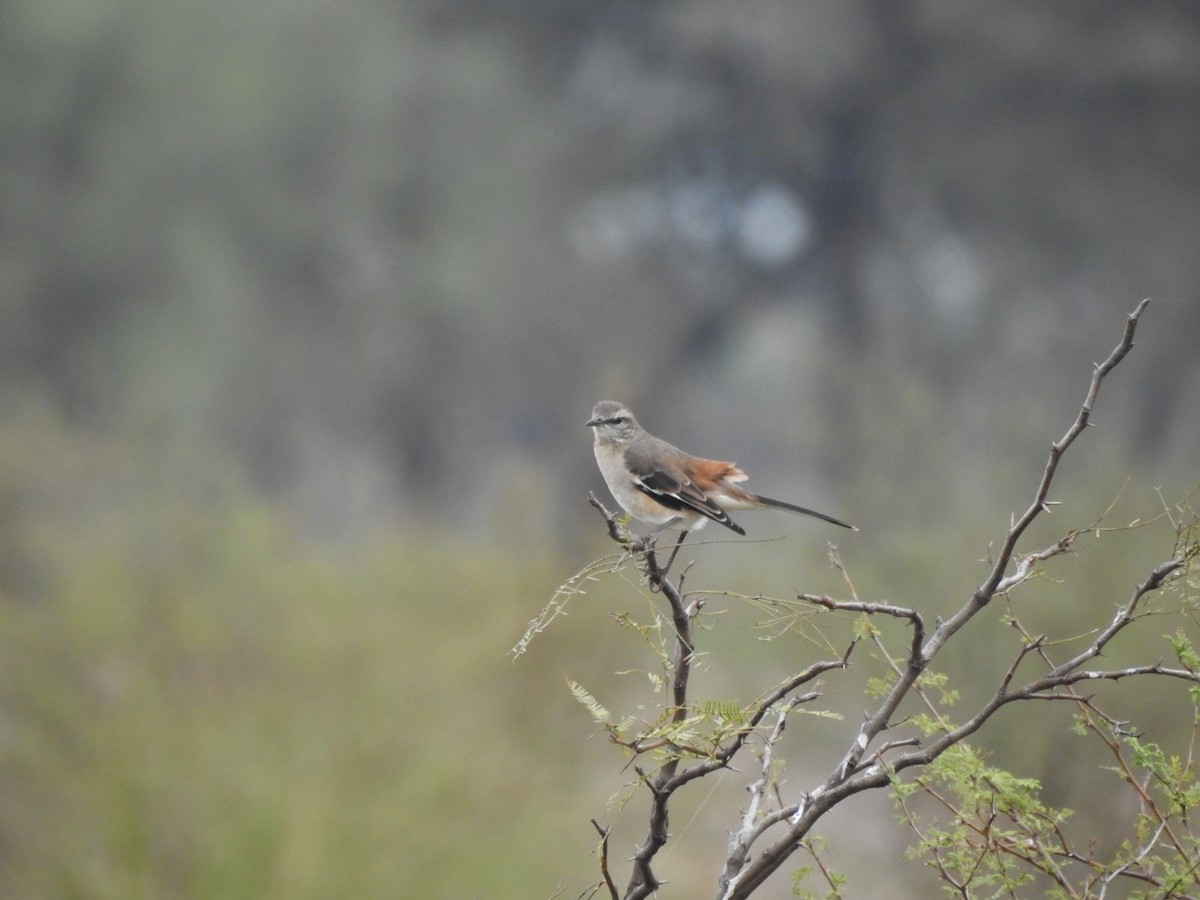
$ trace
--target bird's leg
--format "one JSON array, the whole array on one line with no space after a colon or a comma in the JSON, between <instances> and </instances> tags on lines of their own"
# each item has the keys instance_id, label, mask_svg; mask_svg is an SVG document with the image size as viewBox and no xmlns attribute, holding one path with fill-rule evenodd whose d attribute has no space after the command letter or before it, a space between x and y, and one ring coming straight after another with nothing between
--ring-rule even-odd
<instances>
[{"instance_id":1,"label":"bird's leg","mask_svg":"<svg viewBox=\"0 0 1200 900\"><path fill-rule=\"evenodd\" d=\"M661 567L661 573L665 576L669 570L678 552L688 533L686 530L681 531L678 539L665 565Z\"/></svg>"},{"instance_id":2,"label":"bird's leg","mask_svg":"<svg viewBox=\"0 0 1200 900\"><path fill-rule=\"evenodd\" d=\"M663 530L674 526L683 520L680 517L676 516L658 525L646 533L643 539L647 539L656 535Z\"/></svg>"},{"instance_id":3,"label":"bird's leg","mask_svg":"<svg viewBox=\"0 0 1200 900\"><path fill-rule=\"evenodd\" d=\"M655 527L648 532L640 539L643 549L647 549L650 542L657 534L665 529L673 527L677 525L682 521L681 517L674 517L669 520ZM665 566L660 567L660 572L665 576L688 532L685 529L680 535Z\"/></svg>"}]
</instances>

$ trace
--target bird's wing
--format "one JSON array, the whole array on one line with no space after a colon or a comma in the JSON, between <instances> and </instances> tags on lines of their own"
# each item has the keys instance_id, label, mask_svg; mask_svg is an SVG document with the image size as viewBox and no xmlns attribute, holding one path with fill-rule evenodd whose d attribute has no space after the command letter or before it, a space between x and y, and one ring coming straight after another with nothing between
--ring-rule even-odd
<instances>
[{"instance_id":1,"label":"bird's wing","mask_svg":"<svg viewBox=\"0 0 1200 900\"><path fill-rule=\"evenodd\" d=\"M637 488L670 509L696 512L741 534L745 533L700 485L710 486L727 472L741 474L732 463L699 459L688 455L663 442L659 447L632 445L626 453L626 462Z\"/></svg>"}]
</instances>

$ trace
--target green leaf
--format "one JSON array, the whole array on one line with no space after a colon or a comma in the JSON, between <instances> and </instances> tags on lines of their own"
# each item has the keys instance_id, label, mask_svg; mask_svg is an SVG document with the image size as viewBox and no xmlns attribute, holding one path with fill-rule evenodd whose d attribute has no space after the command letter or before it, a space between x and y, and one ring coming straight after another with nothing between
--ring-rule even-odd
<instances>
[{"instance_id":1,"label":"green leaf","mask_svg":"<svg viewBox=\"0 0 1200 900\"><path fill-rule=\"evenodd\" d=\"M568 679L568 685L575 699L587 708L595 721L600 724L608 724L611 720L611 715L608 710L597 701L592 695L576 682Z\"/></svg>"},{"instance_id":2,"label":"green leaf","mask_svg":"<svg viewBox=\"0 0 1200 900\"><path fill-rule=\"evenodd\" d=\"M745 712L735 700L706 700L703 705L703 713L706 718L714 720L721 724L743 724L746 720Z\"/></svg>"}]
</instances>

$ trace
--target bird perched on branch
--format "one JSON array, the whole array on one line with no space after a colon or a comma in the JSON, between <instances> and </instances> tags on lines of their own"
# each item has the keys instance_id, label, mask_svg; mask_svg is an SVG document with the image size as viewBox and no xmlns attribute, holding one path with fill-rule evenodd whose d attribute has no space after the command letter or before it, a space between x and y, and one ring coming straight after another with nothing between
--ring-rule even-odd
<instances>
[{"instance_id":1,"label":"bird perched on branch","mask_svg":"<svg viewBox=\"0 0 1200 900\"><path fill-rule=\"evenodd\" d=\"M665 569L669 567L688 533L713 520L744 536L745 530L730 518L729 511L772 508L817 518L856 531L854 526L824 513L753 493L739 485L749 477L732 462L713 460L694 456L650 434L642 428L627 407L614 401L602 401L596 404L586 425L594 429L594 451L600 471L613 496L623 509L636 518L654 526L647 537L665 529L679 528L680 536Z\"/></svg>"}]
</instances>

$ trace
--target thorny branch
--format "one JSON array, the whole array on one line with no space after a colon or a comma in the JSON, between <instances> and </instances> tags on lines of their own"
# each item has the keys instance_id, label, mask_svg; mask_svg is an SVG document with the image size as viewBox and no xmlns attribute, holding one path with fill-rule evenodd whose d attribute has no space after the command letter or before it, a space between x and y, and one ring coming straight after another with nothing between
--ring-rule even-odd
<instances>
[{"instance_id":1,"label":"thorny branch","mask_svg":"<svg viewBox=\"0 0 1200 900\"><path fill-rule=\"evenodd\" d=\"M750 796L743 813L741 827L733 834L729 843L729 858L744 860L749 853L752 844L759 834L757 830L761 817L760 810L764 802L768 789L774 785L775 780L772 770L774 748L783 734L788 714L796 706L803 702L804 698L795 698L775 711L776 722L764 738L760 761L760 773L747 789Z\"/></svg>"},{"instance_id":2,"label":"thorny branch","mask_svg":"<svg viewBox=\"0 0 1200 900\"><path fill-rule=\"evenodd\" d=\"M748 787L749 799L730 841L727 858L718 883L718 900L745 900L797 850L803 847L814 824L835 805L861 791L887 786L900 770L927 765L974 733L1005 705L1022 700L1070 700L1094 710L1089 698L1075 691L1078 683L1146 676L1170 677L1200 685L1200 676L1188 669L1153 664L1104 669L1087 669L1111 640L1140 615L1144 599L1184 569L1190 557L1183 553L1153 568L1084 650L1062 663L1053 663L1042 640L1031 635L1002 677L994 694L960 725L952 726L938 717L940 730L926 737L900 736L881 741L881 736L899 724L893 719L902 701L914 691L925 699L918 681L945 644L999 594L1006 594L1036 573L1039 564L1070 550L1077 535L1074 531L1041 550L1017 556L1017 545L1031 524L1047 509L1050 488L1064 454L1087 426L1104 378L1128 355L1139 320L1149 301L1143 301L1129 314L1120 341L1104 361L1095 366L1083 403L1066 433L1052 445L1030 506L1009 525L986 578L957 611L929 632L919 611L898 605L836 600L826 596L801 594L799 599L827 610L901 619L913 629L906 660L884 653L894 676L886 695L861 724L839 763L820 785L802 794L796 801L767 812L763 809L768 787L779 791L769 767L789 712L818 695L816 690L798 696L794 693L828 670L846 667L857 638L840 658L813 664L762 697L745 723L706 757L681 768L682 748L668 740L669 756L652 778L637 770L651 797L650 825L633 858L633 873L624 897L644 898L660 887L651 863L668 838L668 805L673 793L690 781L729 766L753 734L762 733L759 774ZM692 624L703 600L688 602L679 577L674 583L660 570L653 544L631 539L594 495L588 500L605 517L611 537L641 559L648 586L666 598L674 627L675 648L671 665L672 724L682 723L688 716L688 678L694 650ZM1035 655L1047 665L1043 675L1021 682L1017 677L1023 662ZM650 743L622 741L638 753Z\"/></svg>"},{"instance_id":3,"label":"thorny branch","mask_svg":"<svg viewBox=\"0 0 1200 900\"><path fill-rule=\"evenodd\" d=\"M1087 426L1104 378L1123 360L1133 346L1133 340L1140 317L1150 301L1145 298L1129 315L1120 341L1105 360L1095 367L1087 393L1077 416L1062 438L1052 444L1044 470L1031 504L1010 528L1006 534L990 574L977 589L968 603L936 630L923 654L926 659L932 659L943 644L992 599L999 590L1015 553L1017 543L1028 528L1047 507L1047 497L1059 464L1066 451ZM1015 584L1009 583L1005 589L1011 589Z\"/></svg>"},{"instance_id":4,"label":"thorny branch","mask_svg":"<svg viewBox=\"0 0 1200 900\"><path fill-rule=\"evenodd\" d=\"M633 857L633 871L625 896L631 900L648 896L660 887L650 862L668 839L668 803L674 788L672 784L681 759L678 753L672 753L653 779L645 779L652 796L649 831ZM659 567L655 551L652 547L645 554L646 577L649 584L661 591L669 603L675 634L675 647L672 662L672 724L679 725L687 716L687 690L694 650L691 632L692 619L677 586L666 578Z\"/></svg>"},{"instance_id":5,"label":"thorny branch","mask_svg":"<svg viewBox=\"0 0 1200 900\"><path fill-rule=\"evenodd\" d=\"M594 818L590 821L601 837L599 850L600 870L604 885L608 890L611 900L618 900L619 896L617 888L611 877L608 864L608 851L610 831L602 826Z\"/></svg>"},{"instance_id":6,"label":"thorny branch","mask_svg":"<svg viewBox=\"0 0 1200 900\"><path fill-rule=\"evenodd\" d=\"M684 747L669 739L649 741L613 739L637 753L653 748L670 750L667 760L652 777L634 767L652 797L648 832L632 857L632 875L624 896L628 900L637 900L653 893L661 884L653 870L652 860L668 839L669 801L674 793L688 783L727 766L772 711L776 711L776 724L767 739L772 742L778 740L788 711L819 697L818 690L794 696L801 687L814 682L823 672L846 667L853 642L841 658L816 662L785 680L758 700L754 709L729 740L702 759L681 770L682 752L695 753L696 748ZM662 572L654 544L642 545L621 533L615 517L592 494L588 501L605 517L611 537L626 546L628 551L642 554L643 573L651 589L662 594L670 609L674 633L674 647L671 663L671 724L677 726L688 717L688 684L694 651L692 623L705 601L701 598L688 602L681 590L683 575L672 581Z\"/></svg>"}]
</instances>

